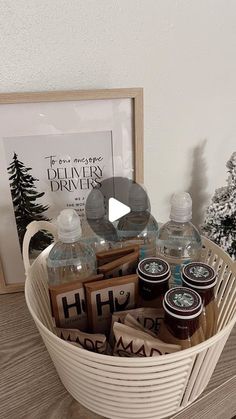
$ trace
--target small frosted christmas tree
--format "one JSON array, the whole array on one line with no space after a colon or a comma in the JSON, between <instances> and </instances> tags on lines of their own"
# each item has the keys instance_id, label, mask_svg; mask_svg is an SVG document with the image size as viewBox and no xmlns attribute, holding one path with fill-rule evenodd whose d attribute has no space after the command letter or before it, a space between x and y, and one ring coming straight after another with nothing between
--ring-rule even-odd
<instances>
[{"instance_id":1,"label":"small frosted christmas tree","mask_svg":"<svg viewBox=\"0 0 236 419\"><path fill-rule=\"evenodd\" d=\"M44 195L44 192L38 193L34 183L39 180L35 178L30 174L31 168L25 167L23 163L19 160L17 155L14 152L13 160L7 170L10 175L9 179L14 210L20 244L22 249L23 240L27 225L34 220L44 220L49 221L49 219L42 214L48 209L48 207L35 202ZM30 250L42 250L52 242L52 236L45 231L40 231L31 239L30 246Z\"/></svg>"},{"instance_id":2,"label":"small frosted christmas tree","mask_svg":"<svg viewBox=\"0 0 236 419\"><path fill-rule=\"evenodd\" d=\"M227 181L227 186L216 189L215 193L209 206L206 212L206 216L203 228L203 232L206 236L228 252L233 259L236 260L236 152L234 152L226 165L229 175Z\"/></svg>"}]
</instances>

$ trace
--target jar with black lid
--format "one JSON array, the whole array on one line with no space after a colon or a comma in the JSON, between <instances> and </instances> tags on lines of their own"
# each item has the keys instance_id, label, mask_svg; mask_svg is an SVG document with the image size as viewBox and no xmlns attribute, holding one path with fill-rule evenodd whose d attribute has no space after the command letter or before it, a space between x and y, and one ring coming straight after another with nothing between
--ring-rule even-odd
<instances>
[{"instance_id":1,"label":"jar with black lid","mask_svg":"<svg viewBox=\"0 0 236 419\"><path fill-rule=\"evenodd\" d=\"M185 287L175 287L166 292L163 302L164 314L164 321L161 327L160 333L159 335L160 339L168 343L172 343L180 345L184 349L194 346L204 341L204 336L200 322L200 316L202 312L202 301L200 295L195 291Z\"/></svg>"},{"instance_id":2,"label":"jar with black lid","mask_svg":"<svg viewBox=\"0 0 236 419\"><path fill-rule=\"evenodd\" d=\"M171 272L169 264L163 260L155 257L147 258L140 261L138 265L137 272L139 279L139 297L140 305L152 307L162 307L163 298L166 292L169 288L169 279L171 275Z\"/></svg>"},{"instance_id":3,"label":"jar with black lid","mask_svg":"<svg viewBox=\"0 0 236 419\"><path fill-rule=\"evenodd\" d=\"M201 316L200 321L202 325L202 329L206 340L212 336L216 333L217 325L218 312L217 305L215 297L214 288L216 284L216 273L213 268L209 265L205 263L201 262L193 262L184 266L182 270L182 277L183 285L192 289L198 292L202 299L203 303L203 312Z\"/></svg>"}]
</instances>

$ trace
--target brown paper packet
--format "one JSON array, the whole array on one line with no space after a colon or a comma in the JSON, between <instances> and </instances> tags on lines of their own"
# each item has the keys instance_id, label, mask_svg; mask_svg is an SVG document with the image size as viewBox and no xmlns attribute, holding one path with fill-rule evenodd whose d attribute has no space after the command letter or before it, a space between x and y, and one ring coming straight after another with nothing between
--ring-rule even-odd
<instances>
[{"instance_id":1,"label":"brown paper packet","mask_svg":"<svg viewBox=\"0 0 236 419\"><path fill-rule=\"evenodd\" d=\"M108 278L106 279L117 277L129 275L137 273L136 272L136 271L139 259L139 248L136 246L132 246L134 247L129 248L129 250L124 256L114 259L110 262L108 262L98 267L98 273L104 275L104 278ZM121 251L119 248L118 250ZM113 253L115 252L114 250Z\"/></svg>"},{"instance_id":2,"label":"brown paper packet","mask_svg":"<svg viewBox=\"0 0 236 419\"><path fill-rule=\"evenodd\" d=\"M84 284L86 283L98 281L103 279L103 275L101 274L99 275L93 275L89 277L82 281L80 279L71 282L58 285L49 285L49 294L50 298L52 315L54 319L56 327L67 328L73 328L85 331L88 326L88 321L85 298Z\"/></svg>"},{"instance_id":3,"label":"brown paper packet","mask_svg":"<svg viewBox=\"0 0 236 419\"><path fill-rule=\"evenodd\" d=\"M153 333L158 336L161 324L162 324L164 316L164 309L149 308L143 307L141 308L134 309L113 313L112 318L110 334L109 341L112 347L114 344L113 326L114 322L124 323L125 317L129 314L142 325L144 329Z\"/></svg>"},{"instance_id":4,"label":"brown paper packet","mask_svg":"<svg viewBox=\"0 0 236 419\"><path fill-rule=\"evenodd\" d=\"M82 332L79 330L73 329L55 328L56 335L62 339L70 342L76 344L76 346L78 346L93 352L100 353L104 354L107 353L108 347L108 343L105 335L101 334L91 334Z\"/></svg>"},{"instance_id":5,"label":"brown paper packet","mask_svg":"<svg viewBox=\"0 0 236 419\"><path fill-rule=\"evenodd\" d=\"M103 279L104 279L104 278L103 274L98 274L90 276L89 277L83 280L83 284L87 284L86 283L99 281Z\"/></svg>"},{"instance_id":6,"label":"brown paper packet","mask_svg":"<svg viewBox=\"0 0 236 419\"><path fill-rule=\"evenodd\" d=\"M49 292L52 312L52 316L54 317L56 326L63 328L71 328L79 329L85 331L88 326L88 320L86 310L85 297L85 293L83 283L79 280L73 282L54 286L50 285L49 288Z\"/></svg>"},{"instance_id":7,"label":"brown paper packet","mask_svg":"<svg viewBox=\"0 0 236 419\"><path fill-rule=\"evenodd\" d=\"M125 325L131 327L136 330L142 331L157 339L157 335L153 332L152 331L145 328L144 327L141 323L128 313L125 317L124 322Z\"/></svg>"},{"instance_id":8,"label":"brown paper packet","mask_svg":"<svg viewBox=\"0 0 236 419\"><path fill-rule=\"evenodd\" d=\"M109 343L107 341L107 347L105 352L98 352L104 355L108 355L112 356L113 355L113 351ZM74 342L72 342L68 341L68 343L74 346L84 349L87 349L85 348L78 343Z\"/></svg>"},{"instance_id":9,"label":"brown paper packet","mask_svg":"<svg viewBox=\"0 0 236 419\"><path fill-rule=\"evenodd\" d=\"M112 316L112 313L126 308L131 309L137 306L138 282L137 274L109 279L105 279L94 283L90 282L85 284L87 306L89 326L89 331L92 332L104 333L109 335Z\"/></svg>"},{"instance_id":10,"label":"brown paper packet","mask_svg":"<svg viewBox=\"0 0 236 419\"><path fill-rule=\"evenodd\" d=\"M128 357L140 357L159 356L165 354L169 354L181 350L181 346L165 343L151 336L146 333L132 328L121 323L115 322L113 326L113 330L115 338L116 343L113 352L113 356Z\"/></svg>"},{"instance_id":11,"label":"brown paper packet","mask_svg":"<svg viewBox=\"0 0 236 419\"><path fill-rule=\"evenodd\" d=\"M134 245L128 245L125 247L98 252L96 253L97 263L98 267L110 263L114 261L130 254L137 250L138 250L138 246L133 244Z\"/></svg>"}]
</instances>

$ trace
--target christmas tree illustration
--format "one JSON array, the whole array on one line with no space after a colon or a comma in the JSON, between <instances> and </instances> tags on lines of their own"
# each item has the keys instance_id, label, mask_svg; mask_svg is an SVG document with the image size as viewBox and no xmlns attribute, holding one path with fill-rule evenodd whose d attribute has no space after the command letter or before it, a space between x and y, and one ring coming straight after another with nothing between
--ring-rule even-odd
<instances>
[{"instance_id":1,"label":"christmas tree illustration","mask_svg":"<svg viewBox=\"0 0 236 419\"><path fill-rule=\"evenodd\" d=\"M206 212L206 218L203 227L203 231L207 236L210 239L223 248L227 252L228 252L233 259L236 260L236 152L234 152L226 165L229 175L227 181L227 186L216 189L215 193L209 206Z\"/></svg>"},{"instance_id":2,"label":"christmas tree illustration","mask_svg":"<svg viewBox=\"0 0 236 419\"><path fill-rule=\"evenodd\" d=\"M36 189L35 182L39 181L30 174L32 168L23 166L25 165L18 159L17 153L14 153L12 162L7 169L10 176L9 178L12 198L20 245L22 250L23 240L27 225L32 221L50 220L43 214L49 207L36 202L39 199L44 195L44 192L39 193ZM42 250L50 244L52 240L52 236L47 232L42 230L35 235L31 240L30 245L30 250Z\"/></svg>"}]
</instances>

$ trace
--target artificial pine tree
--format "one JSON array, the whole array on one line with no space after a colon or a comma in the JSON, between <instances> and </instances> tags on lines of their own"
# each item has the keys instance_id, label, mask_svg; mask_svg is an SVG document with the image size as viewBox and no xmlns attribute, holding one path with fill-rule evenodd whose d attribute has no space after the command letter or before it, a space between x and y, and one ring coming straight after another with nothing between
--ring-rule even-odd
<instances>
[{"instance_id":1,"label":"artificial pine tree","mask_svg":"<svg viewBox=\"0 0 236 419\"><path fill-rule=\"evenodd\" d=\"M236 152L234 152L226 165L229 175L227 181L227 185L216 190L211 203L207 209L205 221L203 227L203 231L207 237L223 248L227 252L228 252L233 259L236 260Z\"/></svg>"},{"instance_id":2,"label":"artificial pine tree","mask_svg":"<svg viewBox=\"0 0 236 419\"><path fill-rule=\"evenodd\" d=\"M49 219L42 214L48 209L48 206L41 205L36 203L36 200L40 198L44 195L44 192L38 193L34 184L38 179L34 178L29 172L33 169L25 166L22 162L18 160L18 156L14 152L13 160L7 170L10 175L9 179L17 227L21 249L22 247L23 240L27 225L34 220L38 221L43 220L49 221ZM30 250L42 250L52 242L52 236L45 231L40 231L31 239L30 246Z\"/></svg>"}]
</instances>

